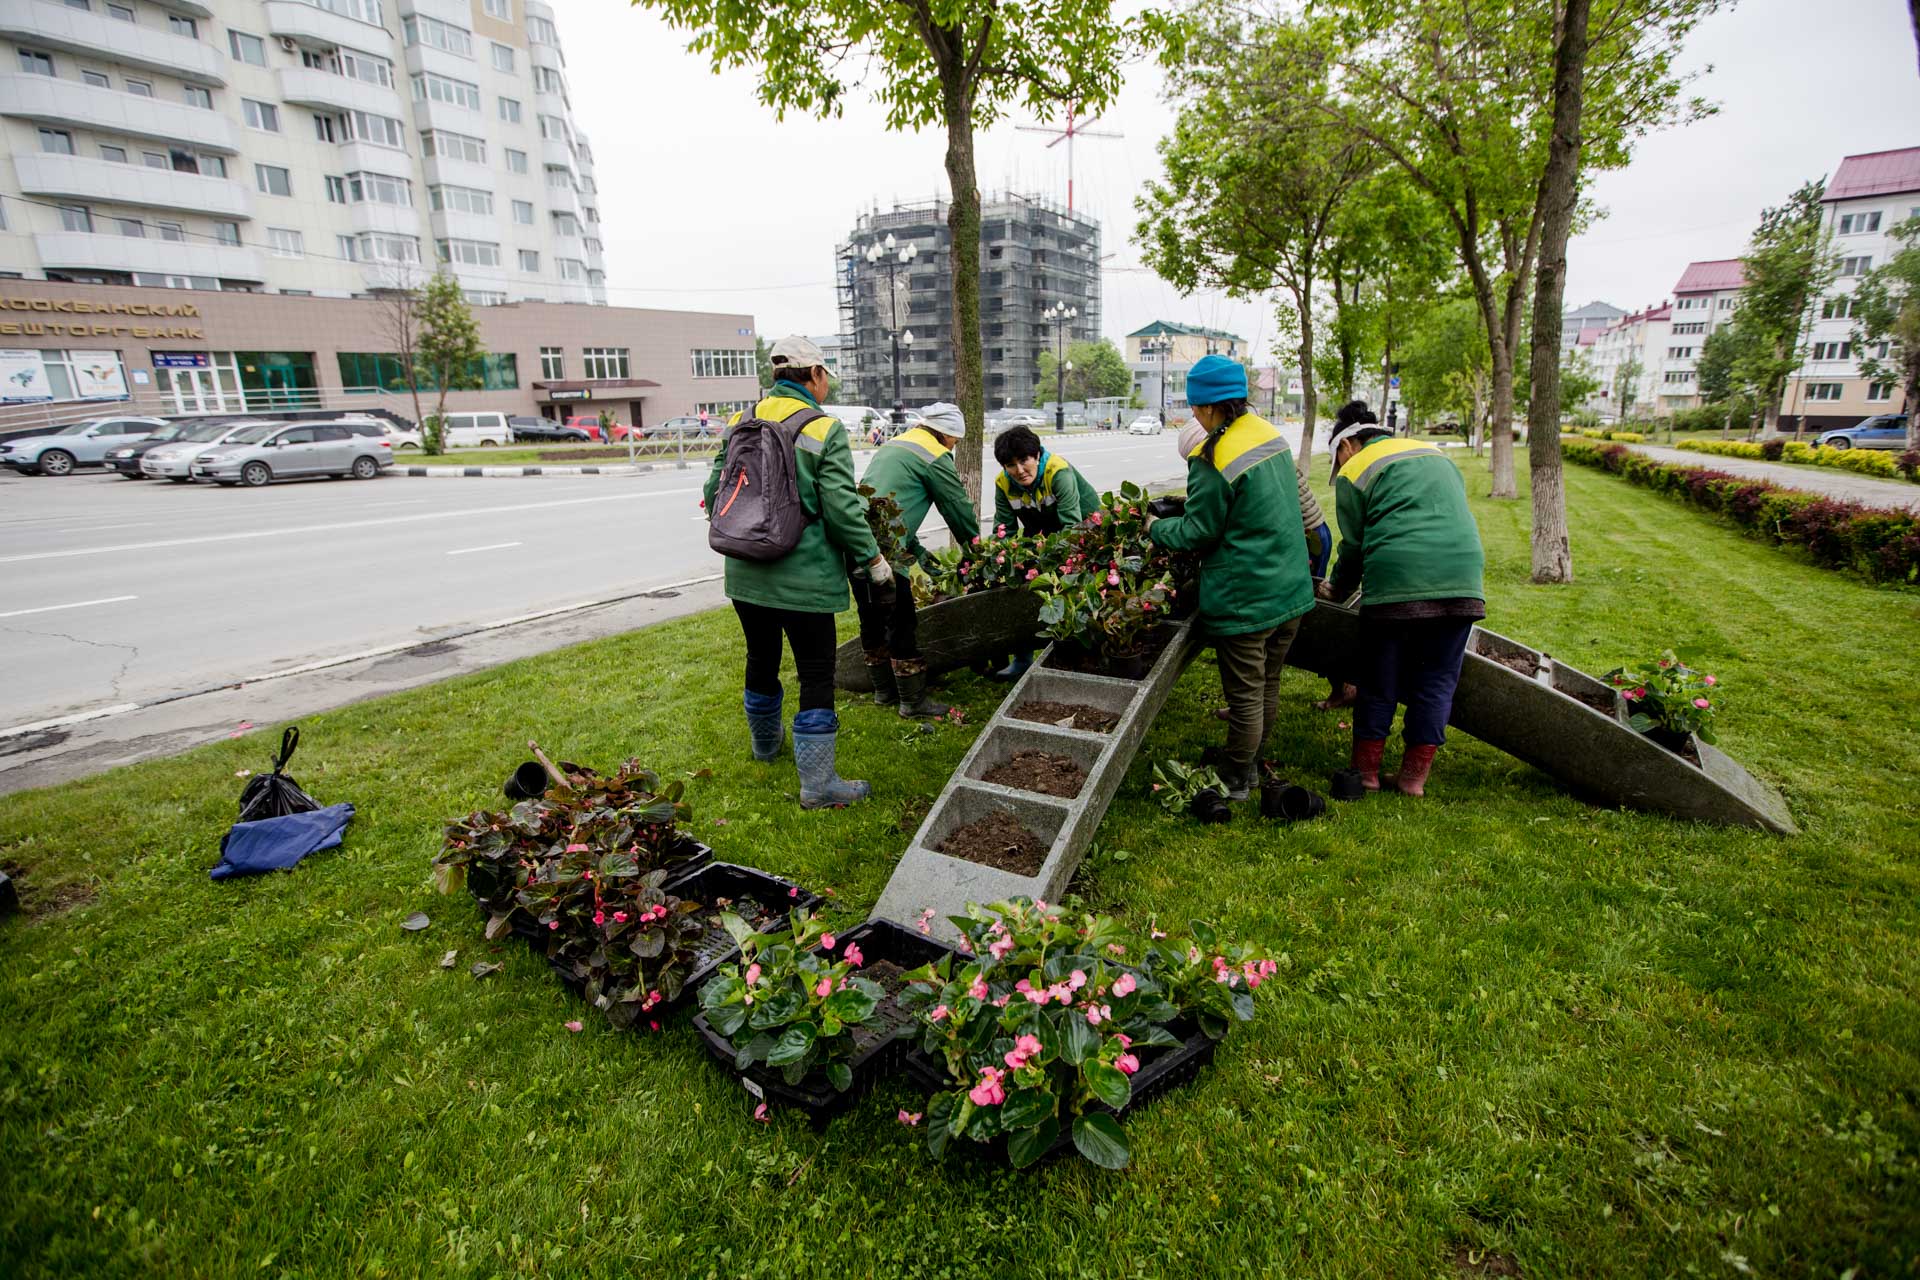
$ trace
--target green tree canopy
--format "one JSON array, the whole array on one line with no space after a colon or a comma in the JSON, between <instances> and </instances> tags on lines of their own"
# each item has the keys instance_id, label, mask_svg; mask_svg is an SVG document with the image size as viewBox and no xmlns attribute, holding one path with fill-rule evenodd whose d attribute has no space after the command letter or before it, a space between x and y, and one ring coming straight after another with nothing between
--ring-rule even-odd
<instances>
[{"instance_id":1,"label":"green tree canopy","mask_svg":"<svg viewBox=\"0 0 1920 1280\"><path fill-rule=\"evenodd\" d=\"M1103 398L1128 397L1132 387L1132 375L1121 352L1109 339L1093 342L1079 342L1068 344L1065 362L1072 367L1065 374L1065 401L1082 402ZM1052 400L1059 386L1059 368L1054 351L1043 351L1039 358L1035 401L1045 402Z\"/></svg>"},{"instance_id":2,"label":"green tree canopy","mask_svg":"<svg viewBox=\"0 0 1920 1280\"><path fill-rule=\"evenodd\" d=\"M1913 217L1890 229L1894 256L1870 273L1854 293L1854 312L1858 320L1852 336L1857 350L1869 352L1860 369L1869 379L1893 381L1904 389L1909 449L1920 450L1920 217ZM1877 343L1889 343L1886 355L1877 354Z\"/></svg>"}]
</instances>

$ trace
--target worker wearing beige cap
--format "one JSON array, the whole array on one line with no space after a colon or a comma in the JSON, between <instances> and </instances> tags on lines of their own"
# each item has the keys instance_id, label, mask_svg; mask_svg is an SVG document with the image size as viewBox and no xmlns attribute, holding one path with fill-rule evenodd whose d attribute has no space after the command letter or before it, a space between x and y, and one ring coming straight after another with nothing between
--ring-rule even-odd
<instances>
[{"instance_id":1,"label":"worker wearing beige cap","mask_svg":"<svg viewBox=\"0 0 1920 1280\"><path fill-rule=\"evenodd\" d=\"M979 515L961 479L951 451L968 430L959 407L946 403L933 403L918 411L924 425L907 430L877 449L862 478L877 494L890 496L901 506L907 551L922 562L929 557L916 535L929 510L937 506L957 545L963 546L978 539ZM944 716L949 708L926 697L927 670L917 643L917 619L910 589L903 583L894 599L886 603L863 601L860 605L861 639L877 705L896 705L902 718ZM863 586L856 580L855 593L859 597Z\"/></svg>"}]
</instances>

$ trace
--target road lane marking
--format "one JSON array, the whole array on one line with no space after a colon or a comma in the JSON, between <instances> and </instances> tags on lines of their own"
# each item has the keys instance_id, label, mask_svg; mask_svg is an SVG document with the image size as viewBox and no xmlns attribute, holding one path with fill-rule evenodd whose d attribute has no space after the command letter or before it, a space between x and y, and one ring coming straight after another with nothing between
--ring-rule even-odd
<instances>
[{"instance_id":1,"label":"road lane marking","mask_svg":"<svg viewBox=\"0 0 1920 1280\"><path fill-rule=\"evenodd\" d=\"M524 542L517 541L463 549L449 550L445 554L451 556L468 554L480 552L505 549L522 546Z\"/></svg>"},{"instance_id":2,"label":"road lane marking","mask_svg":"<svg viewBox=\"0 0 1920 1280\"><path fill-rule=\"evenodd\" d=\"M90 533L121 529L143 527L150 527L154 522L132 522L121 524L103 525L69 529L61 529L53 532L61 535L77 533Z\"/></svg>"},{"instance_id":3,"label":"road lane marking","mask_svg":"<svg viewBox=\"0 0 1920 1280\"><path fill-rule=\"evenodd\" d=\"M133 595L121 596L25 609L0 613L0 619L71 609L136 600L140 597Z\"/></svg>"},{"instance_id":4,"label":"road lane marking","mask_svg":"<svg viewBox=\"0 0 1920 1280\"><path fill-rule=\"evenodd\" d=\"M490 516L505 513L621 501L632 501L700 492L695 486L671 489L630 492L540 502L472 508L350 521L159 540L149 542L0 556L0 564L133 552L234 541L276 538L309 533L324 533L435 520Z\"/></svg>"}]
</instances>

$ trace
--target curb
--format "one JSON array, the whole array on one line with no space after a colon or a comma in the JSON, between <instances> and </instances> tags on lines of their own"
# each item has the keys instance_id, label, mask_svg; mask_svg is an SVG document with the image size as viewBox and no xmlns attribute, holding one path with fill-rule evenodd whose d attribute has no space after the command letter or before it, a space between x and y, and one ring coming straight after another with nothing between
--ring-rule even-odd
<instances>
[{"instance_id":1,"label":"curb","mask_svg":"<svg viewBox=\"0 0 1920 1280\"><path fill-rule=\"evenodd\" d=\"M656 464L633 464L561 466L395 466L382 473L389 476L440 478L500 478L533 476L634 475L662 471L690 469L690 464L660 463Z\"/></svg>"}]
</instances>

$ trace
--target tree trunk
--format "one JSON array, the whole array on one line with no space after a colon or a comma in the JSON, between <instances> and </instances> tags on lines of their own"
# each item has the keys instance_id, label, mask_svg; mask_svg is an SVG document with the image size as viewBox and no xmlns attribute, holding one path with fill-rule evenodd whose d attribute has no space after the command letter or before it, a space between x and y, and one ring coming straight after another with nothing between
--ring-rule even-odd
<instances>
[{"instance_id":1,"label":"tree trunk","mask_svg":"<svg viewBox=\"0 0 1920 1280\"><path fill-rule=\"evenodd\" d=\"M1906 365L1905 376L1904 406L1907 417L1907 451L1920 451L1920 348L1908 342L1905 346ZM1920 9L1916 9L1916 33L1920 35Z\"/></svg>"},{"instance_id":2,"label":"tree trunk","mask_svg":"<svg viewBox=\"0 0 1920 1280\"><path fill-rule=\"evenodd\" d=\"M1574 217L1581 157L1581 123L1590 0L1566 0L1555 59L1553 124L1547 164L1540 184L1540 246L1533 307L1535 319L1531 341L1531 392L1528 417L1532 517L1532 579L1541 584L1571 582L1573 575L1565 503L1560 435L1560 348L1558 328L1542 320L1563 314L1567 243Z\"/></svg>"},{"instance_id":3,"label":"tree trunk","mask_svg":"<svg viewBox=\"0 0 1920 1280\"><path fill-rule=\"evenodd\" d=\"M1310 469L1317 410L1317 392L1313 368L1314 336L1311 307L1312 283L1310 276L1293 292L1301 323L1299 353L1301 362L1303 422L1300 453L1296 463L1300 475L1308 474Z\"/></svg>"},{"instance_id":4,"label":"tree trunk","mask_svg":"<svg viewBox=\"0 0 1920 1280\"><path fill-rule=\"evenodd\" d=\"M943 92L948 141L945 164L952 197L949 213L953 293L951 344L954 358L956 400L968 427L968 435L954 451L961 479L978 512L981 508L984 451L986 446L983 342L980 321L980 269L981 207L977 181L970 95L963 84L953 82L965 72L958 68L949 71Z\"/></svg>"},{"instance_id":5,"label":"tree trunk","mask_svg":"<svg viewBox=\"0 0 1920 1280\"><path fill-rule=\"evenodd\" d=\"M1512 420L1514 399L1513 388L1513 354L1502 333L1490 339L1492 383L1489 420L1491 497L1497 499L1512 499L1517 497Z\"/></svg>"}]
</instances>

